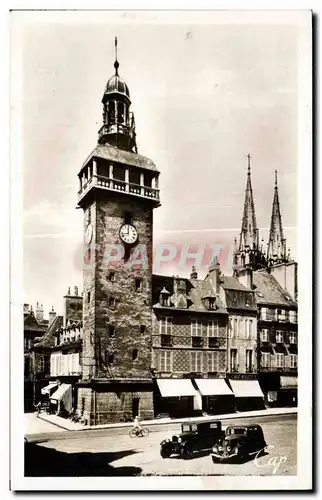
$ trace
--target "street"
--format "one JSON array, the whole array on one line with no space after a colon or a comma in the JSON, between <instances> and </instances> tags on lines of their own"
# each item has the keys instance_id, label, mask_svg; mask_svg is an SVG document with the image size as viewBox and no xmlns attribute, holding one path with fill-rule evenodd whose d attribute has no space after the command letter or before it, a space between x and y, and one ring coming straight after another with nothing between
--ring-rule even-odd
<instances>
[{"instance_id":1,"label":"street","mask_svg":"<svg viewBox=\"0 0 322 500\"><path fill-rule=\"evenodd\" d=\"M150 433L148 437L131 439L128 434L129 429L120 428L75 432L65 431L54 436L49 433L42 439L38 436L33 440L32 436L28 436L29 443L25 443L25 476L128 476L137 475L141 476L160 475L296 475L297 453L297 414L292 415L281 415L252 418L241 418L223 422L224 428L228 425L251 424L257 423L262 425L267 445L267 453L256 460L252 459L242 464L219 463L213 464L208 451L200 453L190 460L183 460L173 456L168 459L162 459L159 453L159 443L165 438L180 432L180 424L173 423L166 425L150 427Z\"/></svg>"}]
</instances>

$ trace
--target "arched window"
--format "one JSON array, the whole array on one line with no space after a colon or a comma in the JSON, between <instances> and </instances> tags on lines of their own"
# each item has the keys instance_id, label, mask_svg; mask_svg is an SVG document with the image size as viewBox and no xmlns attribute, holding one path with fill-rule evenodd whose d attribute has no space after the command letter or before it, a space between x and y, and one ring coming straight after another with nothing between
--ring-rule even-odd
<instances>
[{"instance_id":1,"label":"arched window","mask_svg":"<svg viewBox=\"0 0 322 500\"><path fill-rule=\"evenodd\" d=\"M110 101L112 102L109 102L108 113L108 120L109 124L114 123L115 123L115 105L114 101Z\"/></svg>"},{"instance_id":2,"label":"arched window","mask_svg":"<svg viewBox=\"0 0 322 500\"><path fill-rule=\"evenodd\" d=\"M124 104L119 102L118 105L118 122L120 123L124 123L125 119L124 110Z\"/></svg>"},{"instance_id":3,"label":"arched window","mask_svg":"<svg viewBox=\"0 0 322 500\"><path fill-rule=\"evenodd\" d=\"M135 361L137 359L138 355L138 351L137 349L133 349L132 354L132 360Z\"/></svg>"}]
</instances>

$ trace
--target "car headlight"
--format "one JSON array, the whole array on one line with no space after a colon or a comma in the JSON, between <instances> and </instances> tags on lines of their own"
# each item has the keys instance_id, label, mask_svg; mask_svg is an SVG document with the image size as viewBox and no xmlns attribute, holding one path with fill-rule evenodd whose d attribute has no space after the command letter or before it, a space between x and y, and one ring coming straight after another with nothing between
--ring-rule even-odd
<instances>
[{"instance_id":1,"label":"car headlight","mask_svg":"<svg viewBox=\"0 0 322 500\"><path fill-rule=\"evenodd\" d=\"M178 443L181 443L182 441L181 437L178 438Z\"/></svg>"},{"instance_id":2,"label":"car headlight","mask_svg":"<svg viewBox=\"0 0 322 500\"><path fill-rule=\"evenodd\" d=\"M222 445L221 447L220 445L218 449L220 450L218 451L220 451L224 450L223 449Z\"/></svg>"},{"instance_id":3,"label":"car headlight","mask_svg":"<svg viewBox=\"0 0 322 500\"><path fill-rule=\"evenodd\" d=\"M227 446L227 451L230 452L231 451L231 447L229 446Z\"/></svg>"}]
</instances>

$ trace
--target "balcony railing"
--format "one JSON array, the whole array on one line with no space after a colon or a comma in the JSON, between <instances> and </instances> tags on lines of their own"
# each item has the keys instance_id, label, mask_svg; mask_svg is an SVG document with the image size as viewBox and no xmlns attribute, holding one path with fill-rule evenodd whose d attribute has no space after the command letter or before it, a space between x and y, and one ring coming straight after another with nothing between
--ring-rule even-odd
<instances>
[{"instance_id":1,"label":"balcony railing","mask_svg":"<svg viewBox=\"0 0 322 500\"><path fill-rule=\"evenodd\" d=\"M151 199L159 201L159 189L154 188L120 180L113 178L96 175L93 175L86 181L78 193L79 197L79 200L94 186L113 191L127 193L133 195Z\"/></svg>"}]
</instances>

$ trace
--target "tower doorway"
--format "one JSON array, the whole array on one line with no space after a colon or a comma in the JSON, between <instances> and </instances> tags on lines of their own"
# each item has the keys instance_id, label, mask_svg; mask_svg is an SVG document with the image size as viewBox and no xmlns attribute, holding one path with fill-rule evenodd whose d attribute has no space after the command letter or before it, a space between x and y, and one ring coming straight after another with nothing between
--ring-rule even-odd
<instances>
[{"instance_id":1,"label":"tower doorway","mask_svg":"<svg viewBox=\"0 0 322 500\"><path fill-rule=\"evenodd\" d=\"M140 399L138 395L134 395L132 401L132 416L133 420L136 416L139 416L139 405Z\"/></svg>"}]
</instances>

